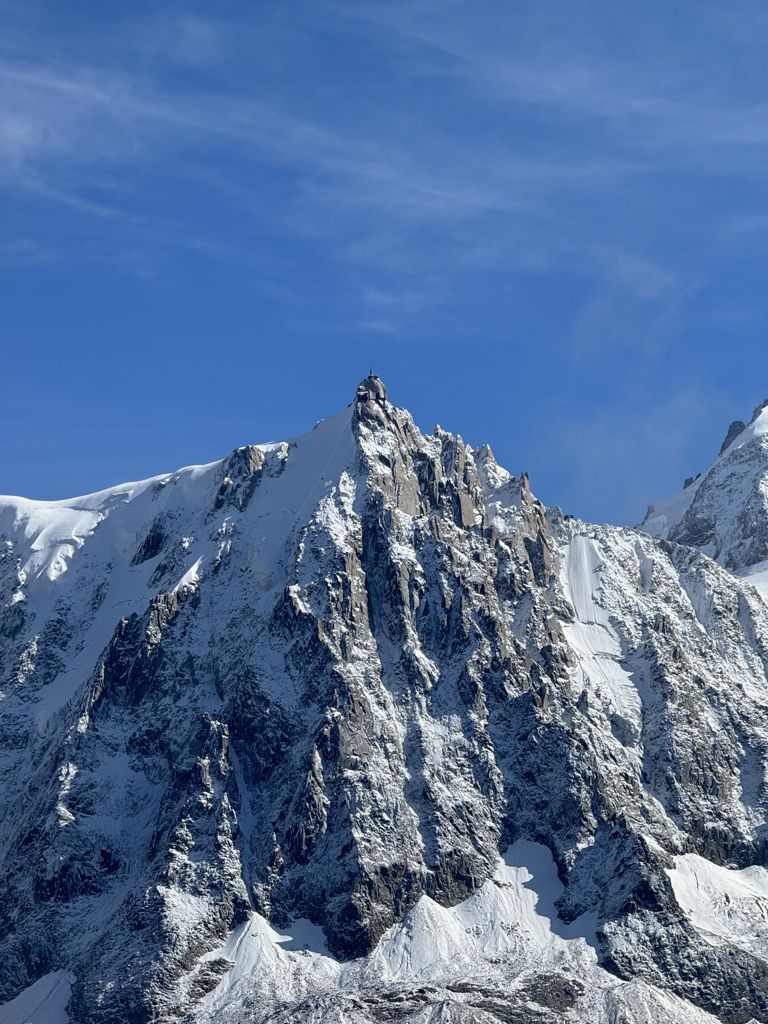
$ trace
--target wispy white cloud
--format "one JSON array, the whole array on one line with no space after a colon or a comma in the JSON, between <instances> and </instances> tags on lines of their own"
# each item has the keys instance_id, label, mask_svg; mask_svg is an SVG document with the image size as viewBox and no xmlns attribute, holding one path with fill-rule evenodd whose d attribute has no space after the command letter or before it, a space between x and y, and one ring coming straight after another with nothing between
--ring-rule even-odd
<instances>
[{"instance_id":1,"label":"wispy white cloud","mask_svg":"<svg viewBox=\"0 0 768 1024\"><path fill-rule=\"evenodd\" d=\"M733 50L723 46L723 27L730 27L730 45L753 47L759 67L765 61L765 33L759 32L766 12L750 2L730 11L719 5L702 5L699 19L692 21L688 11L681 25L665 24L666 32L679 30L679 38L664 42L651 14L620 8L599 10L597 3L586 18L583 5L570 8L490 3L481 19L465 4L444 4L431 0L424 3L347 5L348 15L376 25L379 30L411 44L406 51L414 75L459 80L478 95L514 109L526 106L579 124L586 140L602 129L598 144L603 153L624 151L627 160L652 171L660 163L699 160L702 147L768 147L768 124L764 77L746 63L740 80L733 75ZM720 153L717 163L698 167L701 174L722 172L721 160L736 156L732 171L753 176L758 169L744 162L744 154ZM605 21L603 41L595 27Z\"/></svg>"},{"instance_id":2,"label":"wispy white cloud","mask_svg":"<svg viewBox=\"0 0 768 1024\"><path fill-rule=\"evenodd\" d=\"M644 53L647 66L578 29L573 16L565 28L545 8L491 3L482 19L465 3L329 4L322 28L371 46L402 102L383 108L376 96L314 98L270 87L270 76L291 67L290 32L278 36L285 50L262 78L238 48L238 39L255 39L255 26L187 13L151 19L127 32L124 50L111 41L108 62L100 61L98 34L88 46L40 45L20 32L0 55L0 184L108 220L155 245L161 226L181 245L200 234L157 223L131 192L134 175L159 176L169 167L257 220L278 221L284 232L321 241L332 258L356 271L367 330L388 330L451 298L456 275L486 272L539 273L561 267L589 282L574 337L579 346L588 334L619 340L622 308L661 339L700 280L697 273L681 272L647 232L645 211L662 175L732 175L742 180L760 181L768 144L768 119L759 89L712 88L701 60L693 73L684 43L671 55L661 45ZM280 203L260 184L268 174L282 176ZM211 253L244 244L230 239L210 239ZM316 26L311 22L293 34L304 44ZM401 278L396 287L380 283L392 274ZM239 76L228 65L240 60Z\"/></svg>"},{"instance_id":3,"label":"wispy white cloud","mask_svg":"<svg viewBox=\"0 0 768 1024\"><path fill-rule=\"evenodd\" d=\"M388 336L396 336L400 334L401 328L399 324L392 320L380 317L360 320L358 325L361 330L367 333Z\"/></svg>"},{"instance_id":4,"label":"wispy white cloud","mask_svg":"<svg viewBox=\"0 0 768 1024\"><path fill-rule=\"evenodd\" d=\"M28 264L34 264L51 260L55 255L50 248L37 240L26 238L20 238L5 242L0 241L0 264L6 265L21 266Z\"/></svg>"},{"instance_id":5,"label":"wispy white cloud","mask_svg":"<svg viewBox=\"0 0 768 1024\"><path fill-rule=\"evenodd\" d=\"M371 308L401 313L419 313L434 306L443 297L433 288L422 288L417 290L413 288L398 289L374 287L366 287L362 296L363 303Z\"/></svg>"},{"instance_id":6,"label":"wispy white cloud","mask_svg":"<svg viewBox=\"0 0 768 1024\"><path fill-rule=\"evenodd\" d=\"M228 26L216 19L192 13L184 13L179 16L161 18L145 27L137 43L143 51L160 59L167 60L184 68L207 69L226 60L227 50L230 43Z\"/></svg>"}]
</instances>

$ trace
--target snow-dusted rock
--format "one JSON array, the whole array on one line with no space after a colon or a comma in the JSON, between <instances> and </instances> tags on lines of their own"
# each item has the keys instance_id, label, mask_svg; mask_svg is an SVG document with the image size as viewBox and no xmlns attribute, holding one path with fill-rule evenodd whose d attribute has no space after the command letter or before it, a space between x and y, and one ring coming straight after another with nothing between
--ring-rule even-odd
<instances>
[{"instance_id":1,"label":"snow-dusted rock","mask_svg":"<svg viewBox=\"0 0 768 1024\"><path fill-rule=\"evenodd\" d=\"M737 933L752 913L747 879L766 861L768 609L754 589L728 571L732 559L760 555L734 505L728 527L715 525L720 565L671 533L706 510L693 502L658 534L580 523L538 503L526 478L508 475L487 448L473 449L442 429L424 436L407 413L391 405L378 378L367 378L350 407L293 442L247 446L218 462L60 503L0 498L0 847L5 892L0 903L0 1000L23 998L46 978L66 978L71 1024L164 1021L469 1022L768 1021L768 954L762 943L762 895L754 901L754 940ZM719 457L729 473L762 463L763 413ZM713 910L692 898L693 878L705 878ZM760 493L745 478L731 490L733 503ZM735 918L722 906L735 890L741 895ZM690 488L705 502L708 475Z\"/></svg>"}]
</instances>

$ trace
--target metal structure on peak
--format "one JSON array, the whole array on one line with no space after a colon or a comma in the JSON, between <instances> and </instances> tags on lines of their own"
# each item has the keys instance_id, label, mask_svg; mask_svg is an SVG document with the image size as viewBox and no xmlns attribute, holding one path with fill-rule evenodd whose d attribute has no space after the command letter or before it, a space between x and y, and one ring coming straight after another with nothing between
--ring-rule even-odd
<instances>
[{"instance_id":1,"label":"metal structure on peak","mask_svg":"<svg viewBox=\"0 0 768 1024\"><path fill-rule=\"evenodd\" d=\"M381 378L371 371L367 377L358 385L356 392L356 403L376 402L383 405L386 401L386 388Z\"/></svg>"}]
</instances>

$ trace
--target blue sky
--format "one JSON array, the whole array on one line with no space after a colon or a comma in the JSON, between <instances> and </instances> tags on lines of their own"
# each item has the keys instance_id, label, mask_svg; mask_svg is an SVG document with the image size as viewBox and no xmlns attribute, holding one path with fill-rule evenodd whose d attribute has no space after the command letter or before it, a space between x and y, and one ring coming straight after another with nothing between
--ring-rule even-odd
<instances>
[{"instance_id":1,"label":"blue sky","mask_svg":"<svg viewBox=\"0 0 768 1024\"><path fill-rule=\"evenodd\" d=\"M371 363L424 429L438 422L476 444L488 441L510 471L528 470L538 495L586 518L629 522L711 459L729 423L768 396L766 251L768 242L768 9L764 2L542 0L469 3L444 0L327 2L105 3L0 0L0 492L53 498L220 457L237 444L293 435L347 403Z\"/></svg>"}]
</instances>

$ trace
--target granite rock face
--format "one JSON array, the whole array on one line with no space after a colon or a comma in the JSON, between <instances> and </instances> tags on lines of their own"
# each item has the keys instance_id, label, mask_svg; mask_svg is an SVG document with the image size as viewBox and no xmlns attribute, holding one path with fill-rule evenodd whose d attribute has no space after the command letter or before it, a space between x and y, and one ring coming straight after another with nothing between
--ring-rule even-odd
<instances>
[{"instance_id":1,"label":"granite rock face","mask_svg":"<svg viewBox=\"0 0 768 1024\"><path fill-rule=\"evenodd\" d=\"M764 451L759 415L720 457L720 467L691 486L692 503L665 536L567 519L536 500L526 475L514 477L497 465L489 448L474 449L443 430L425 436L373 376L360 384L352 405L294 442L241 448L220 462L57 504L0 498L0 1002L17 998L42 978L68 972L72 1024L189 1021L606 1021L768 1021L768 940L743 941L726 926L742 890L755 893L754 921L760 920L768 802L768 609L757 591L727 569L760 561L764 487L753 476ZM715 894L705 906L693 902L683 881L692 864ZM712 505L729 509L726 527Z\"/></svg>"}]
</instances>

